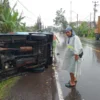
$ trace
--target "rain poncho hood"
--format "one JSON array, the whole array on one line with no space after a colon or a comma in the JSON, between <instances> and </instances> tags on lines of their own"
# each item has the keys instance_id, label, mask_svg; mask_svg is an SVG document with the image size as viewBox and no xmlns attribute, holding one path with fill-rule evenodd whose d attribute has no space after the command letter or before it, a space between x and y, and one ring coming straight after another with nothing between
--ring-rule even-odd
<instances>
[{"instance_id":1,"label":"rain poncho hood","mask_svg":"<svg viewBox=\"0 0 100 100\"><path fill-rule=\"evenodd\" d=\"M72 31L72 36L70 37L75 36L76 33L74 31L71 26L67 26L67 29L66 27L65 32Z\"/></svg>"}]
</instances>

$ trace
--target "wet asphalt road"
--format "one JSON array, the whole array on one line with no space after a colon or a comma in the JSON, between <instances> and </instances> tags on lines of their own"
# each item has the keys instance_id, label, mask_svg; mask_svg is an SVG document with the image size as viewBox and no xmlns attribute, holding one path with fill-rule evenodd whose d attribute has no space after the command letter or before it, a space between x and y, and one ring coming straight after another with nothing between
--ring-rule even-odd
<instances>
[{"instance_id":1,"label":"wet asphalt road","mask_svg":"<svg viewBox=\"0 0 100 100\"><path fill-rule=\"evenodd\" d=\"M12 88L9 95L4 99L7 100L59 100L58 97L56 86L55 82L54 73L54 72L51 66L43 72L41 73L29 73L24 76L16 83L14 87L12 87Z\"/></svg>"},{"instance_id":2,"label":"wet asphalt road","mask_svg":"<svg viewBox=\"0 0 100 100\"><path fill-rule=\"evenodd\" d=\"M10 94L5 100L100 100L100 63L100 42L94 41L95 42L88 40L82 39L83 44L84 48L84 52L83 61L81 65L82 70L82 74L78 80L78 82L75 88L67 88L65 87L65 83L69 81L69 75L67 71L62 69L59 63L56 65L58 65L56 69L56 70L58 74L58 79L56 80L53 68L50 66L47 70L46 68L45 72L39 73L29 73L25 76L24 76L16 83L14 87L12 87ZM59 52L60 54L60 60L59 58L60 63L61 63L63 55L61 55L63 49L61 48ZM60 86L58 86L57 87L56 82L58 82ZM59 89L60 87L60 91L59 93ZM62 42L62 39L61 40ZM63 94L60 94L61 93Z\"/></svg>"},{"instance_id":3,"label":"wet asphalt road","mask_svg":"<svg viewBox=\"0 0 100 100\"><path fill-rule=\"evenodd\" d=\"M92 41L84 39L82 39L82 41L84 49L84 53L83 60L81 66L82 73L75 88L70 89L65 87L65 82L66 84L69 80L69 75L67 71L66 70L60 70L58 71L59 79L61 86L61 88L63 96L63 100L100 100L100 85L99 87L100 83L100 42L96 41ZM60 61L62 60L62 56L59 57L61 57ZM60 66L58 67L61 69Z\"/></svg>"}]
</instances>

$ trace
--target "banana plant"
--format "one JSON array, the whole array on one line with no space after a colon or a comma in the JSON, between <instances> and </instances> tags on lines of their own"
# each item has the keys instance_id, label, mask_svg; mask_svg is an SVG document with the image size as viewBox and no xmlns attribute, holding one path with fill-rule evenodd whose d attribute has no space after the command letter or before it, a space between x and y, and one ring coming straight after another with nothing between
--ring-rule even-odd
<instances>
[{"instance_id":1,"label":"banana plant","mask_svg":"<svg viewBox=\"0 0 100 100\"><path fill-rule=\"evenodd\" d=\"M15 10L16 4L14 5L12 9L9 7L9 2L6 2L9 0L3 0L5 1L1 0L0 2L3 1L0 6L0 8L2 8L0 11L1 12L0 15L0 31L4 33L12 32L19 31L20 31L23 26L26 27L24 26L26 25L21 22L24 18L24 16L23 18L21 13L20 16L17 10ZM24 27L23 29L25 29Z\"/></svg>"}]
</instances>

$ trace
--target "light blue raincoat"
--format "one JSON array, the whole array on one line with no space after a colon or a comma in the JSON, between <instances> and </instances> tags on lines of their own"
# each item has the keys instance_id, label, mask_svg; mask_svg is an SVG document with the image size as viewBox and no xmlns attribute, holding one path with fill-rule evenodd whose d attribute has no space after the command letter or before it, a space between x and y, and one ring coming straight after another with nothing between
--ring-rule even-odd
<instances>
[{"instance_id":1,"label":"light blue raincoat","mask_svg":"<svg viewBox=\"0 0 100 100\"><path fill-rule=\"evenodd\" d=\"M75 57L74 55L77 54L78 55L83 51L82 44L79 38L75 33L72 29L71 27L67 27L66 30L67 31L68 31L72 30L72 36L70 37L65 36L67 37L65 38L68 38L66 42L66 48L64 56L64 59L62 65L63 63L62 67L63 69L68 71L70 73L74 73L75 77L79 76L81 74L81 70L80 66L81 62L81 58L79 58L76 62Z\"/></svg>"}]
</instances>

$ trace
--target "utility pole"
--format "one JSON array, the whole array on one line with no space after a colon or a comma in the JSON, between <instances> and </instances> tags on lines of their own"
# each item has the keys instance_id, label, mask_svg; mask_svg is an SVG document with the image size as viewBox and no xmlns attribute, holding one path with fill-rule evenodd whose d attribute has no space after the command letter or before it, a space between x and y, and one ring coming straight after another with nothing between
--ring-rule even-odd
<instances>
[{"instance_id":1,"label":"utility pole","mask_svg":"<svg viewBox=\"0 0 100 100\"><path fill-rule=\"evenodd\" d=\"M70 24L72 21L72 1L70 1Z\"/></svg>"},{"instance_id":2,"label":"utility pole","mask_svg":"<svg viewBox=\"0 0 100 100\"><path fill-rule=\"evenodd\" d=\"M96 22L95 22L97 9L96 8L98 5L98 1L93 1L94 5L94 9L93 7L94 13L94 26L96 29Z\"/></svg>"},{"instance_id":3,"label":"utility pole","mask_svg":"<svg viewBox=\"0 0 100 100\"><path fill-rule=\"evenodd\" d=\"M91 16L92 14L90 12L90 30L91 28Z\"/></svg>"},{"instance_id":4,"label":"utility pole","mask_svg":"<svg viewBox=\"0 0 100 100\"><path fill-rule=\"evenodd\" d=\"M77 15L77 29L78 27L78 13Z\"/></svg>"}]
</instances>

